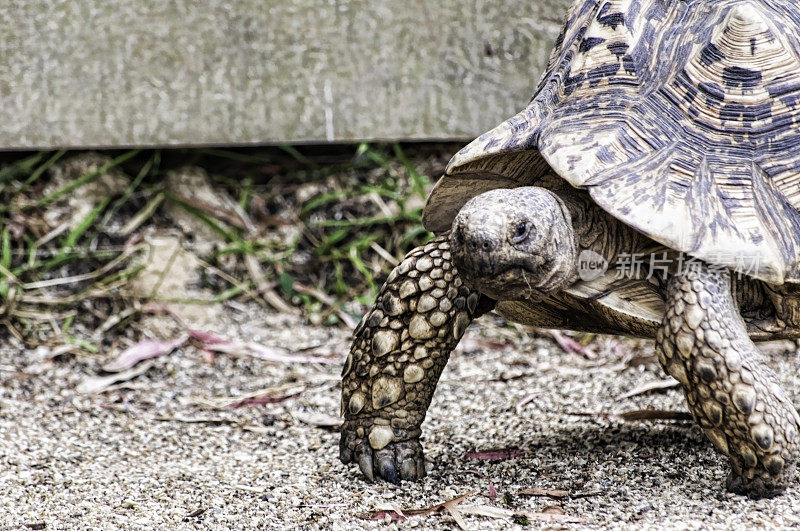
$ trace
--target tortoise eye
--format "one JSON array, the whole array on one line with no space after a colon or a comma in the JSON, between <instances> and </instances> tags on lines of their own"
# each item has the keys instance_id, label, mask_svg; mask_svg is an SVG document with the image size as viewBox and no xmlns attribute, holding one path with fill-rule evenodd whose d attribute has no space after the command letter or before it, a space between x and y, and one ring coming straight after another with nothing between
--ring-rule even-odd
<instances>
[{"instance_id":1,"label":"tortoise eye","mask_svg":"<svg viewBox=\"0 0 800 531\"><path fill-rule=\"evenodd\" d=\"M527 236L528 230L528 226L526 222L520 222L516 227L513 234L512 239L515 243L519 243L521 241Z\"/></svg>"}]
</instances>

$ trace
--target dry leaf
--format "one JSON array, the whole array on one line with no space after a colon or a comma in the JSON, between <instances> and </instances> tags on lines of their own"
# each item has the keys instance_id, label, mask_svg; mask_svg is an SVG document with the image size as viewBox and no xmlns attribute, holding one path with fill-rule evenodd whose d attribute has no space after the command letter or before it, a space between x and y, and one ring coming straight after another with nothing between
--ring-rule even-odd
<instances>
[{"instance_id":1,"label":"dry leaf","mask_svg":"<svg viewBox=\"0 0 800 531\"><path fill-rule=\"evenodd\" d=\"M469 336L462 339L458 345L458 349L465 352L490 351L501 350L509 346L510 343L506 341L502 341L479 338Z\"/></svg>"},{"instance_id":2,"label":"dry leaf","mask_svg":"<svg viewBox=\"0 0 800 531\"><path fill-rule=\"evenodd\" d=\"M244 258L244 262L252 279L254 280L257 289L267 303L280 312L290 314L297 313L297 309L289 305L276 293L272 284L267 281L265 273L258 258L253 254L245 254Z\"/></svg>"},{"instance_id":3,"label":"dry leaf","mask_svg":"<svg viewBox=\"0 0 800 531\"><path fill-rule=\"evenodd\" d=\"M531 487L529 488L523 489L518 492L519 495L538 496L545 496L553 498L562 498L570 496L569 491L556 489L548 489L537 487Z\"/></svg>"},{"instance_id":4,"label":"dry leaf","mask_svg":"<svg viewBox=\"0 0 800 531\"><path fill-rule=\"evenodd\" d=\"M647 383L637 387L629 392L622 395L617 399L622 400L629 398L654 391L660 391L679 387L679 382L674 379L667 379Z\"/></svg>"},{"instance_id":5,"label":"dry leaf","mask_svg":"<svg viewBox=\"0 0 800 531\"><path fill-rule=\"evenodd\" d=\"M274 347L270 347L253 343L246 343L241 345L245 347L242 352L233 352L269 361L288 363L301 363L330 364L334 363L334 359L317 356L313 356L299 355L285 349ZM225 350L215 346L211 348L218 351L225 352Z\"/></svg>"},{"instance_id":6,"label":"dry leaf","mask_svg":"<svg viewBox=\"0 0 800 531\"><path fill-rule=\"evenodd\" d=\"M246 406L256 406L279 402L298 395L306 390L306 386L295 383L288 383L272 387L258 390L243 395L231 397L198 397L194 398L195 403L211 407L217 409L236 409Z\"/></svg>"},{"instance_id":7,"label":"dry leaf","mask_svg":"<svg viewBox=\"0 0 800 531\"><path fill-rule=\"evenodd\" d=\"M395 521L404 520L408 518L408 516L399 513L394 510L380 510L382 511L377 511L371 514L368 519L372 520L383 521L388 517L390 520Z\"/></svg>"},{"instance_id":8,"label":"dry leaf","mask_svg":"<svg viewBox=\"0 0 800 531\"><path fill-rule=\"evenodd\" d=\"M567 352L572 352L580 354L586 358L592 360L597 359L598 355L590 348L580 343L556 330L537 330L540 334L549 336L554 339L561 348Z\"/></svg>"},{"instance_id":9,"label":"dry leaf","mask_svg":"<svg viewBox=\"0 0 800 531\"><path fill-rule=\"evenodd\" d=\"M184 521L186 521L186 519L193 518L200 516L207 511L207 508L206 508L201 507L194 510L189 513L184 517Z\"/></svg>"},{"instance_id":10,"label":"dry leaf","mask_svg":"<svg viewBox=\"0 0 800 531\"><path fill-rule=\"evenodd\" d=\"M516 404L516 412L519 414L524 406L543 394L543 391L534 391L525 397Z\"/></svg>"},{"instance_id":11,"label":"dry leaf","mask_svg":"<svg viewBox=\"0 0 800 531\"><path fill-rule=\"evenodd\" d=\"M693 419L690 413L683 411L661 410L634 410L618 414L618 417L626 421L660 420L692 421Z\"/></svg>"},{"instance_id":12,"label":"dry leaf","mask_svg":"<svg viewBox=\"0 0 800 531\"><path fill-rule=\"evenodd\" d=\"M515 514L514 511L499 507L484 505L463 505L459 508L463 514L482 516L501 519L510 518Z\"/></svg>"},{"instance_id":13,"label":"dry leaf","mask_svg":"<svg viewBox=\"0 0 800 531\"><path fill-rule=\"evenodd\" d=\"M169 353L185 344L189 336L185 334L176 339L163 341L155 340L144 340L125 350L114 359L103 366L102 369L107 372L118 372L132 367L141 361Z\"/></svg>"},{"instance_id":14,"label":"dry leaf","mask_svg":"<svg viewBox=\"0 0 800 531\"><path fill-rule=\"evenodd\" d=\"M529 488L523 489L518 492L519 495L538 496L544 496L557 499L568 497L573 499L580 498L585 498L595 496L602 494L600 491L578 492L571 492L560 489L548 489L537 487L531 487Z\"/></svg>"},{"instance_id":15,"label":"dry leaf","mask_svg":"<svg viewBox=\"0 0 800 531\"><path fill-rule=\"evenodd\" d=\"M76 391L83 394L91 394L103 392L110 386L118 382L130 380L144 373L152 367L154 362L150 361L132 369L107 376L97 377L87 377L77 386Z\"/></svg>"},{"instance_id":16,"label":"dry leaf","mask_svg":"<svg viewBox=\"0 0 800 531\"><path fill-rule=\"evenodd\" d=\"M444 507L447 511L453 518L462 530L466 530L467 526L461 514L457 508L457 504L453 504L449 502L444 504Z\"/></svg>"},{"instance_id":17,"label":"dry leaf","mask_svg":"<svg viewBox=\"0 0 800 531\"><path fill-rule=\"evenodd\" d=\"M518 513L533 521L567 523L584 523L586 520L582 518L571 516L564 514L559 514L539 512L533 512L523 511Z\"/></svg>"},{"instance_id":18,"label":"dry leaf","mask_svg":"<svg viewBox=\"0 0 800 531\"><path fill-rule=\"evenodd\" d=\"M245 431L261 434L267 434L274 433L274 428L266 426L252 425L244 425L240 427Z\"/></svg>"},{"instance_id":19,"label":"dry leaf","mask_svg":"<svg viewBox=\"0 0 800 531\"><path fill-rule=\"evenodd\" d=\"M161 416L159 417L155 417L153 420L165 422L175 422L193 424L237 424L236 420L205 417L187 417L179 416L169 417Z\"/></svg>"},{"instance_id":20,"label":"dry leaf","mask_svg":"<svg viewBox=\"0 0 800 531\"><path fill-rule=\"evenodd\" d=\"M532 521L538 521L554 523L584 523L584 519L563 514L543 512L523 511L515 511L508 509L498 507L483 505L461 505L458 510L465 515L473 515L499 519L512 519L515 517L524 517Z\"/></svg>"},{"instance_id":21,"label":"dry leaf","mask_svg":"<svg viewBox=\"0 0 800 531\"><path fill-rule=\"evenodd\" d=\"M204 347L220 343L226 343L230 340L213 332L204 331L200 330L189 330L188 332L191 338L196 340L202 343Z\"/></svg>"},{"instance_id":22,"label":"dry leaf","mask_svg":"<svg viewBox=\"0 0 800 531\"><path fill-rule=\"evenodd\" d=\"M331 309L348 329L352 330L357 326L358 322L351 316L341 309L339 302L322 292L314 288L306 286L296 281L292 286L295 291L314 297Z\"/></svg>"},{"instance_id":23,"label":"dry leaf","mask_svg":"<svg viewBox=\"0 0 800 531\"><path fill-rule=\"evenodd\" d=\"M505 448L501 449L492 449L483 451L469 452L465 454L465 458L472 459L494 461L499 461L513 459L522 455L526 454L526 451L515 448Z\"/></svg>"},{"instance_id":24,"label":"dry leaf","mask_svg":"<svg viewBox=\"0 0 800 531\"><path fill-rule=\"evenodd\" d=\"M197 330L189 330L189 336L201 343L201 348L210 351L236 355L253 357L269 361L289 363L305 363L332 364L334 360L329 358L314 356L298 355L286 349L258 344L253 342L237 342L213 333Z\"/></svg>"},{"instance_id":25,"label":"dry leaf","mask_svg":"<svg viewBox=\"0 0 800 531\"><path fill-rule=\"evenodd\" d=\"M473 490L439 504L430 507L418 509L403 509L397 508L385 509L381 509L361 517L365 519L376 520L384 520L387 516L392 520L404 520L411 516L425 516L446 510L455 520L462 529L466 529L466 525L463 520L461 513L457 507L461 502L469 496L474 494L478 491Z\"/></svg>"},{"instance_id":26,"label":"dry leaf","mask_svg":"<svg viewBox=\"0 0 800 531\"><path fill-rule=\"evenodd\" d=\"M682 421L693 420L690 414L684 411L660 410L633 410L631 411L618 413L608 412L578 411L568 412L569 415L588 417L618 418L624 421L668 420Z\"/></svg>"},{"instance_id":27,"label":"dry leaf","mask_svg":"<svg viewBox=\"0 0 800 531\"><path fill-rule=\"evenodd\" d=\"M292 416L298 421L311 426L328 429L340 427L343 421L341 417L335 416L320 412L306 412L301 410L299 411L292 412Z\"/></svg>"}]
</instances>

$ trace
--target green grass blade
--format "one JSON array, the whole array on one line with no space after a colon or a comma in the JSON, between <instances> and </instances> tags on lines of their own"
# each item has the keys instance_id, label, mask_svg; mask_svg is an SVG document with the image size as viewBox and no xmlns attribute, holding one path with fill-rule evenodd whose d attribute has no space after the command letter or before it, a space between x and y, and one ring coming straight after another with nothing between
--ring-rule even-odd
<instances>
[{"instance_id":1,"label":"green grass blade","mask_svg":"<svg viewBox=\"0 0 800 531\"><path fill-rule=\"evenodd\" d=\"M143 180L152 170L157 160L158 152L156 152L142 167L136 176L123 193L121 197L117 199L105 215L99 225L101 229L105 228L110 222L113 217L119 210L130 198L135 191L140 185Z\"/></svg>"},{"instance_id":2,"label":"green grass blade","mask_svg":"<svg viewBox=\"0 0 800 531\"><path fill-rule=\"evenodd\" d=\"M96 170L88 173L66 185L45 197L36 203L36 207L42 207L68 194L91 181L111 169L123 163L137 155L141 150L137 149L126 152Z\"/></svg>"},{"instance_id":3,"label":"green grass blade","mask_svg":"<svg viewBox=\"0 0 800 531\"><path fill-rule=\"evenodd\" d=\"M412 186L414 190L423 200L427 198L427 189L430 185L430 180L425 176L419 173L415 165L411 162L403 151L399 143L394 143L394 152L397 158L405 168L412 182Z\"/></svg>"},{"instance_id":4,"label":"green grass blade","mask_svg":"<svg viewBox=\"0 0 800 531\"><path fill-rule=\"evenodd\" d=\"M6 270L10 269L11 265L12 254L11 245L10 232L7 227L2 230L2 248L0 256L0 263Z\"/></svg>"},{"instance_id":5,"label":"green grass blade","mask_svg":"<svg viewBox=\"0 0 800 531\"><path fill-rule=\"evenodd\" d=\"M301 209L299 215L301 218L305 217L308 213L327 204L341 199L347 197L353 193L343 190L336 190L330 192L324 193L306 202Z\"/></svg>"},{"instance_id":6,"label":"green grass blade","mask_svg":"<svg viewBox=\"0 0 800 531\"><path fill-rule=\"evenodd\" d=\"M110 198L106 198L94 208L92 210L68 235L64 244L64 248L70 250L74 248L78 240L92 225L99 215L103 212L110 202Z\"/></svg>"},{"instance_id":7,"label":"green grass blade","mask_svg":"<svg viewBox=\"0 0 800 531\"><path fill-rule=\"evenodd\" d=\"M219 293L212 298L210 302L214 304L224 302L233 298L243 293L250 288L250 284L245 285L234 286L229 288Z\"/></svg>"},{"instance_id":8,"label":"green grass blade","mask_svg":"<svg viewBox=\"0 0 800 531\"><path fill-rule=\"evenodd\" d=\"M197 208L182 201L173 195L164 193L167 200L171 202L209 227L213 231L229 241L239 243L244 243L243 239L233 232L227 229L216 219Z\"/></svg>"},{"instance_id":9,"label":"green grass blade","mask_svg":"<svg viewBox=\"0 0 800 531\"><path fill-rule=\"evenodd\" d=\"M238 204L242 211L247 212L249 206L251 195L252 195L253 181L251 177L247 175L241 182L239 186L240 192Z\"/></svg>"},{"instance_id":10,"label":"green grass blade","mask_svg":"<svg viewBox=\"0 0 800 531\"><path fill-rule=\"evenodd\" d=\"M23 174L29 173L36 164L43 159L47 152L41 151L31 156L16 162L12 164L0 171L0 183L3 183L16 177Z\"/></svg>"},{"instance_id":11,"label":"green grass blade","mask_svg":"<svg viewBox=\"0 0 800 531\"><path fill-rule=\"evenodd\" d=\"M56 162L68 152L65 150L59 150L49 159L45 163L40 166L25 180L23 184L23 188L27 187L33 183L48 169Z\"/></svg>"},{"instance_id":12,"label":"green grass blade","mask_svg":"<svg viewBox=\"0 0 800 531\"><path fill-rule=\"evenodd\" d=\"M293 157L297 161L303 164L313 167L317 167L317 164L310 160L299 152L296 148L291 145L285 144L280 146L280 150L281 149Z\"/></svg>"}]
</instances>

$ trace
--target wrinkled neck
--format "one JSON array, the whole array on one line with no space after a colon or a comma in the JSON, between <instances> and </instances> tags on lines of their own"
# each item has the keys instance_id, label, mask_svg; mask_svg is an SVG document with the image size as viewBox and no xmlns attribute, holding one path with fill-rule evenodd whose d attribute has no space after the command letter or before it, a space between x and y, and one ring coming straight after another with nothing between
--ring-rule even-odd
<instances>
[{"instance_id":1,"label":"wrinkled neck","mask_svg":"<svg viewBox=\"0 0 800 531\"><path fill-rule=\"evenodd\" d=\"M604 257L609 264L615 263L621 254L633 253L647 246L647 238L615 218L594 203L586 191L576 189L570 186L565 186L552 191L563 202L570 215L577 245L579 252L588 249Z\"/></svg>"}]
</instances>

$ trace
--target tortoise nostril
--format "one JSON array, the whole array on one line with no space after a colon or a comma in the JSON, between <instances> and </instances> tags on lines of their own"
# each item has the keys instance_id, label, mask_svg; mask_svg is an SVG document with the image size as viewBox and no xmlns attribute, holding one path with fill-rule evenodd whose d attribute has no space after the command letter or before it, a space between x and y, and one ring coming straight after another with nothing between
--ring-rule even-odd
<instances>
[{"instance_id":1,"label":"tortoise nostril","mask_svg":"<svg viewBox=\"0 0 800 531\"><path fill-rule=\"evenodd\" d=\"M492 251L494 248L494 243L488 239L483 237L473 237L475 236L469 238L468 242L468 246L473 252L486 253Z\"/></svg>"}]
</instances>

